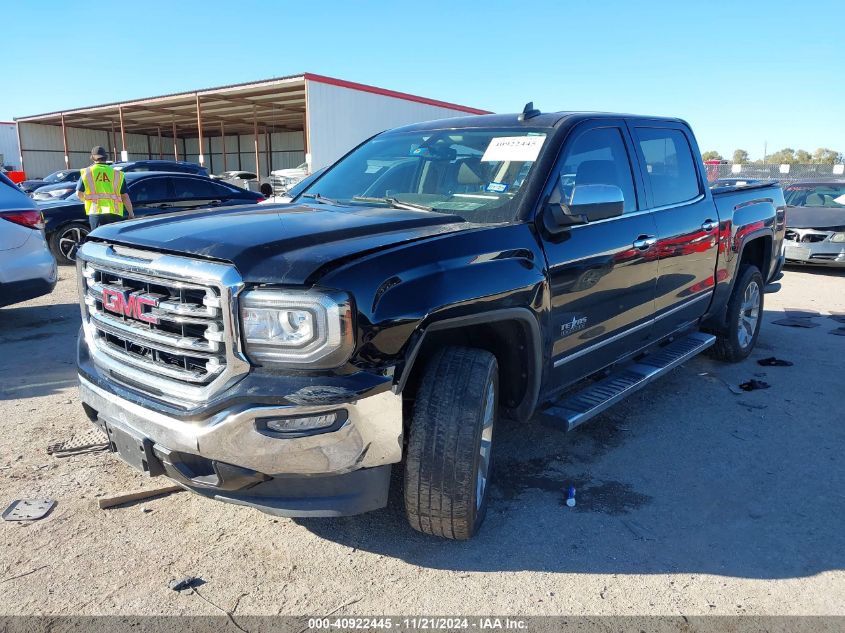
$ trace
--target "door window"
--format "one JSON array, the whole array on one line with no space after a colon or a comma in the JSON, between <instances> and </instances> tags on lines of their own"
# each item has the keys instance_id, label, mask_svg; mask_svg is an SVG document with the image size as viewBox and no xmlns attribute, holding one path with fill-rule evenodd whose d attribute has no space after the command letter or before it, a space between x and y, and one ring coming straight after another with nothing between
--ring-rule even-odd
<instances>
[{"instance_id":1,"label":"door window","mask_svg":"<svg viewBox=\"0 0 845 633\"><path fill-rule=\"evenodd\" d=\"M198 178L184 178L174 177L175 189L175 196L177 200L204 199L223 199L231 196L231 192L227 189L211 181Z\"/></svg>"},{"instance_id":2,"label":"door window","mask_svg":"<svg viewBox=\"0 0 845 633\"><path fill-rule=\"evenodd\" d=\"M638 142L644 158L646 172L644 176L650 184L653 198L653 206L660 207L683 203L696 197L701 193L699 181L691 149L684 133L680 130L661 128L637 128Z\"/></svg>"},{"instance_id":3,"label":"door window","mask_svg":"<svg viewBox=\"0 0 845 633\"><path fill-rule=\"evenodd\" d=\"M169 178L165 177L153 177L149 178L145 178L128 186L128 190L131 202L141 205L153 202L167 200L169 197L168 184Z\"/></svg>"},{"instance_id":4,"label":"door window","mask_svg":"<svg viewBox=\"0 0 845 633\"><path fill-rule=\"evenodd\" d=\"M601 184L614 185L620 188L624 197L624 212L637 210L637 202L630 162L621 130L615 127L592 128L581 134L567 150L560 173L563 177L563 191L561 192L564 202L570 203L574 189L579 185L588 185Z\"/></svg>"}]
</instances>

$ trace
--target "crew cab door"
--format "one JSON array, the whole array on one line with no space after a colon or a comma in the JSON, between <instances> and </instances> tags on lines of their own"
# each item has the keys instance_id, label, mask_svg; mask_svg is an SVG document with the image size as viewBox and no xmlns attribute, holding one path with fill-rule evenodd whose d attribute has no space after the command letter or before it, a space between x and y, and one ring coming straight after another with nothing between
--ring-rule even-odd
<instances>
[{"instance_id":1,"label":"crew cab door","mask_svg":"<svg viewBox=\"0 0 845 633\"><path fill-rule=\"evenodd\" d=\"M625 209L622 215L575 225L556 235L544 234L543 243L549 268L551 303L550 331L553 366L549 392L553 392L614 362L624 356L648 344L651 338L657 268L655 223L651 213L644 209L641 178L632 163L633 152L632 141L623 120L603 119L580 123L568 136L542 200L571 200L573 191L580 185L613 185L622 190Z\"/></svg>"},{"instance_id":2,"label":"crew cab door","mask_svg":"<svg viewBox=\"0 0 845 633\"><path fill-rule=\"evenodd\" d=\"M705 314L714 290L719 237L719 219L715 205L702 179L703 166L696 158L699 154L692 133L681 122L632 120L628 121L638 157L647 200L657 227L657 284L655 302L655 337L666 335Z\"/></svg>"}]
</instances>

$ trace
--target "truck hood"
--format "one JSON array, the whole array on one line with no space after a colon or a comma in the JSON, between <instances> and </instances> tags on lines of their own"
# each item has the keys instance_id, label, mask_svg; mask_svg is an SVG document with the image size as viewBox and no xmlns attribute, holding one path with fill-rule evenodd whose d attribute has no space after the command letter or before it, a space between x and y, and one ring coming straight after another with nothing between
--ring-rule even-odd
<instances>
[{"instance_id":1,"label":"truck hood","mask_svg":"<svg viewBox=\"0 0 845 633\"><path fill-rule=\"evenodd\" d=\"M389 246L470 227L461 217L429 212L367 207L341 207L319 204L297 204L293 205L252 205L233 208L172 213L134 221L109 224L98 229L93 236L101 240L136 247L226 261L235 264L245 281L253 283L297 284L311 283L314 273L334 262Z\"/></svg>"}]
</instances>

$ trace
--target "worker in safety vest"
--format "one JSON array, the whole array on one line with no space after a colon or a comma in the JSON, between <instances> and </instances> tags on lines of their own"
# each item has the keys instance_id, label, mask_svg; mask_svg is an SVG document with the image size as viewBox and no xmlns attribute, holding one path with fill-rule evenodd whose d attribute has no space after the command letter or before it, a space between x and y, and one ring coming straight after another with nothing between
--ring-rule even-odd
<instances>
[{"instance_id":1,"label":"worker in safety vest","mask_svg":"<svg viewBox=\"0 0 845 633\"><path fill-rule=\"evenodd\" d=\"M134 214L132 204L126 189L124 174L110 165L106 163L107 157L106 150L100 146L95 146L91 152L92 165L82 170L76 189L77 196L84 202L85 210L92 231L101 225L118 221L124 219L124 210L129 218L133 218Z\"/></svg>"}]
</instances>

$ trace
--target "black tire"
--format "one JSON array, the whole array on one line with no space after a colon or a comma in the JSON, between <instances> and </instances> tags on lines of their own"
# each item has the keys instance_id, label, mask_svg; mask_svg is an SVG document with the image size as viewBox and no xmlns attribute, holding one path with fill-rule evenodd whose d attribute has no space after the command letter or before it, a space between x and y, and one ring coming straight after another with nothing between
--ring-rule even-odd
<instances>
[{"instance_id":1,"label":"black tire","mask_svg":"<svg viewBox=\"0 0 845 633\"><path fill-rule=\"evenodd\" d=\"M727 310L727 329L716 333L717 341L709 353L716 359L729 362L738 362L747 358L756 344L763 318L764 284L762 276L758 268L753 265L745 265L741 270L729 300ZM757 311L753 328L749 327L748 293L755 285L758 298ZM741 319L741 313L747 318Z\"/></svg>"},{"instance_id":2,"label":"black tire","mask_svg":"<svg viewBox=\"0 0 845 633\"><path fill-rule=\"evenodd\" d=\"M498 368L495 356L484 350L461 347L445 347L435 354L426 367L414 405L405 466L404 491L406 513L412 528L424 533L459 540L469 539L477 532L485 516L488 501L492 456L492 442L498 406ZM485 438L486 459L482 459L482 431L487 419ZM479 468L486 470L483 485L479 485Z\"/></svg>"},{"instance_id":3,"label":"black tire","mask_svg":"<svg viewBox=\"0 0 845 633\"><path fill-rule=\"evenodd\" d=\"M79 222L71 222L60 227L52 234L49 241L50 249L53 253L58 263L64 265L71 265L75 264L75 259L72 255L85 239L90 231L90 227L87 223ZM70 247L72 242L76 242L76 246L71 252Z\"/></svg>"}]
</instances>

